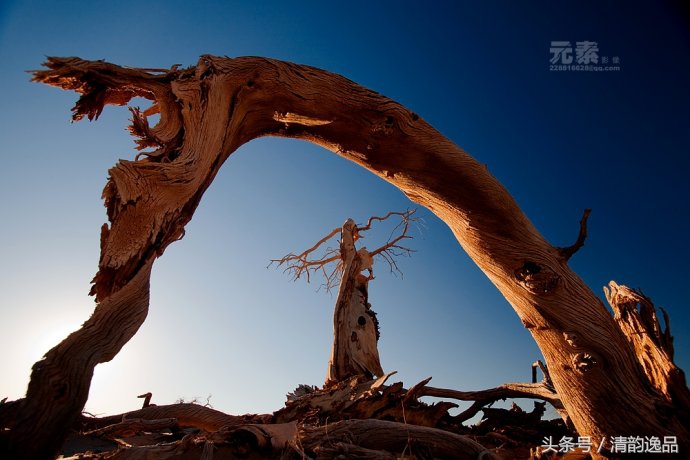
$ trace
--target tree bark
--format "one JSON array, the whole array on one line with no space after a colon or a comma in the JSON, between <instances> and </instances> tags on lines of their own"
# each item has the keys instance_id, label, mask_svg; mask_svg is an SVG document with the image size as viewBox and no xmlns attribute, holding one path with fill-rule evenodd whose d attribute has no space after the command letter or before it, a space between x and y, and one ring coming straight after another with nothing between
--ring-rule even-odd
<instances>
[{"instance_id":1,"label":"tree bark","mask_svg":"<svg viewBox=\"0 0 690 460\"><path fill-rule=\"evenodd\" d=\"M84 324L81 329L71 334L33 366L30 381L25 398L18 401L11 411L0 411L0 457L16 459L45 459L54 457L75 424L87 400L94 367L99 363L110 361L135 333L143 322L148 312L149 290L149 279L152 259L148 259L127 285L99 303L91 317Z\"/></svg>"},{"instance_id":2,"label":"tree bark","mask_svg":"<svg viewBox=\"0 0 690 460\"><path fill-rule=\"evenodd\" d=\"M229 415L214 409L197 404L189 403L180 403L168 405L151 406L126 413L97 418L82 416L77 425L81 431L88 430L92 431L116 424L126 420L136 419L151 420L157 420L173 418L177 420L177 424L182 427L192 427L210 431L216 431L222 427L264 422L270 419L271 415L247 415L239 416Z\"/></svg>"},{"instance_id":3,"label":"tree bark","mask_svg":"<svg viewBox=\"0 0 690 460\"><path fill-rule=\"evenodd\" d=\"M340 248L343 265L343 272L336 301L334 315L334 339L326 383L341 381L354 376L361 375L371 378L384 376L384 372L381 366L377 345L377 332L368 302L368 278L361 274L363 270L372 268L372 258L364 247L358 252L354 243L355 222L349 218L342 227Z\"/></svg>"},{"instance_id":4,"label":"tree bark","mask_svg":"<svg viewBox=\"0 0 690 460\"><path fill-rule=\"evenodd\" d=\"M308 283L312 274L318 271L323 275L325 287L327 291L334 287L339 277L339 289L334 310L334 337L326 380L326 386L354 377L359 376L369 379L383 376L384 372L381 366L377 345L379 338L379 325L377 317L368 300L368 282L374 279L373 270L374 258L379 255L389 264L391 271L399 271L395 258L401 255L410 254L411 250L399 243L403 240L411 238L407 233L415 210L408 210L404 212L389 211L385 216L373 216L369 218L366 225L357 226L352 218L348 218L342 227L334 229L314 245L298 254L291 253L280 259L271 260L279 266L285 265L285 271L291 272L294 280L304 276ZM384 221L395 215L402 220L395 229L400 231L393 233L385 244L370 252L366 247L356 248L355 241L364 237L363 233L371 229L374 221ZM339 250L327 248L321 256L314 256L316 250L323 250L322 245L337 235L340 235ZM329 265L334 268L325 269Z\"/></svg>"},{"instance_id":5,"label":"tree bark","mask_svg":"<svg viewBox=\"0 0 690 460\"><path fill-rule=\"evenodd\" d=\"M93 339L110 344L94 354L85 342L69 338L53 350L35 369L18 424L9 424L9 445L34 450L37 443L46 446L36 458L47 458L71 421L77 416L85 400L93 366L116 355L122 343L102 338L116 322L102 320L99 311L116 309L132 325L144 319L130 319L131 303L145 308L148 299L145 287L153 259L161 254L170 242L180 238L202 195L228 156L245 142L260 136L292 137L310 141L356 163L401 189L411 200L431 210L449 226L464 249L503 294L542 350L554 385L578 432L596 442L611 436L676 436L683 452L690 451L690 431L683 399L673 397L645 373L627 336L592 291L567 267L568 254L549 244L535 228L501 184L484 167L415 114L391 100L335 74L307 66L260 58L223 58L203 55L198 64L190 69L152 70L125 68L100 61L86 61L76 58L48 58L47 70L34 72L34 80L82 93L74 109L74 119L98 117L105 104L124 104L137 94L155 101L155 107L142 114L134 110L132 132L140 137L140 147L156 147L138 161L120 161L111 171L104 193L111 227L103 226L100 264L92 287L99 305L89 326L74 334L93 334ZM54 435L25 425L38 426L41 419L57 430ZM145 115L160 111L160 123L150 129ZM675 392L686 393L685 381L671 381ZM132 335L115 333L125 341ZM73 366L66 357L84 364Z\"/></svg>"},{"instance_id":6,"label":"tree bark","mask_svg":"<svg viewBox=\"0 0 690 460\"><path fill-rule=\"evenodd\" d=\"M155 419L151 420L138 418L125 419L117 423L83 433L86 436L106 436L110 437L114 436L127 437L133 436L138 431L152 431L164 429L177 428L179 425L176 418Z\"/></svg>"},{"instance_id":7,"label":"tree bark","mask_svg":"<svg viewBox=\"0 0 690 460\"><path fill-rule=\"evenodd\" d=\"M301 431L301 442L305 450L317 452L317 459L334 459L346 452L333 449L333 445L353 444L361 448L382 451L383 458L393 453L403 458L407 455L415 455L419 458L438 458L456 460L474 460L479 458L495 460L499 458L491 451L465 436L430 428L389 421L369 419L371 420L360 420L342 421L316 428L304 427Z\"/></svg>"}]
</instances>

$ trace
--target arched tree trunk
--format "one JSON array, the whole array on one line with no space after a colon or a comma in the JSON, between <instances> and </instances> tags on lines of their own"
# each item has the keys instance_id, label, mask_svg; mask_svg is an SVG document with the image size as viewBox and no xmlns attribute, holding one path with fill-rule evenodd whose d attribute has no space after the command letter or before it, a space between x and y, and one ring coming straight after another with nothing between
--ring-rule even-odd
<instances>
[{"instance_id":1,"label":"arched tree trunk","mask_svg":"<svg viewBox=\"0 0 690 460\"><path fill-rule=\"evenodd\" d=\"M112 170L104 194L111 224L102 231L101 263L92 288L100 305L87 325L54 349L34 369L27 397L10 422L0 413L1 427L10 429L4 442L16 451L37 453L30 458L47 458L84 405L94 365L112 358L143 321L150 264L173 241L180 238L201 197L228 156L244 142L266 135L304 139L322 146L362 166L399 188L413 201L430 209L449 226L461 245L507 299L544 354L556 390L579 433L597 442L608 436L676 436L683 452L690 450L688 391L679 368L651 362L658 370L644 373L632 342L595 295L569 268L566 261L573 251L554 247L541 236L500 183L479 163L413 113L393 101L337 75L310 67L261 58L221 58L206 55L191 69L152 70L125 68L98 61L50 58L46 64L49 70L34 72L34 80L83 93L74 110L74 119L98 117L105 104L124 104L137 94L153 100L156 106L143 114L134 111L132 132L141 137L140 146L158 149L138 161L120 161ZM98 311L111 310L127 322L127 334L120 334L118 323L100 317ZM160 124L150 129L145 116L160 111ZM90 351L90 339L99 343L99 353Z\"/></svg>"}]
</instances>

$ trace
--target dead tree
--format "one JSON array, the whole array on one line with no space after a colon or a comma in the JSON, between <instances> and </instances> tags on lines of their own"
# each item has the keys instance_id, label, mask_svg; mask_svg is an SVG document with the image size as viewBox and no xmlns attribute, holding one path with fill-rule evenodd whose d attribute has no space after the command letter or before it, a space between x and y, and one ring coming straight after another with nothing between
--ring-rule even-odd
<instances>
[{"instance_id":1,"label":"dead tree","mask_svg":"<svg viewBox=\"0 0 690 460\"><path fill-rule=\"evenodd\" d=\"M564 250L549 243L535 228L503 186L483 166L414 113L399 104L338 75L308 66L255 57L230 59L204 55L193 68L139 69L74 58L49 58L45 70L34 72L34 80L81 93L72 119L97 118L107 104L123 105L137 95L153 101L153 107L143 112L133 110L132 134L138 136L140 149L152 148L133 161L122 160L109 171L110 177L103 193L110 223L102 228L99 268L92 283L97 305L92 317L34 366L25 398L0 410L0 440L4 458L52 458L83 408L95 365L113 358L144 322L148 306L150 269L169 244L181 237L203 194L228 156L244 143L261 136L293 137L310 141L360 165L403 191L411 200L431 210L449 226L461 245L510 303L543 352L554 386L578 432L596 442L613 435L677 436L682 454L690 452L690 395L682 371L673 364L671 350L656 317L638 309L640 299L613 294L610 298L620 310L614 320L599 299L567 265L578 244ZM146 116L160 112L158 125L150 127Z\"/></svg>"},{"instance_id":2,"label":"dead tree","mask_svg":"<svg viewBox=\"0 0 690 460\"><path fill-rule=\"evenodd\" d=\"M403 240L409 238L408 231L415 209L404 212L390 212L382 217L375 216L370 218L366 225L359 226L351 219L347 219L342 227L333 230L310 248L297 255L293 254L272 261L285 268L296 280L303 276L309 280L314 272L322 272L326 290L333 288L339 276L339 288L334 311L334 338L326 381L327 385L360 375L369 378L383 376L384 372L381 366L377 344L379 337L378 320L368 300L368 283L374 279L373 270L374 257L380 256L389 264L391 271L399 271L395 257L404 254L410 255L411 250L399 243ZM401 223L395 228L400 230L400 234L389 238L388 242L377 249L370 252L366 247L356 248L354 243L362 237L364 232L370 230L374 221L383 221L393 216L400 217ZM314 252L336 235L340 235L339 249L327 248L322 256L314 259L310 258Z\"/></svg>"}]
</instances>

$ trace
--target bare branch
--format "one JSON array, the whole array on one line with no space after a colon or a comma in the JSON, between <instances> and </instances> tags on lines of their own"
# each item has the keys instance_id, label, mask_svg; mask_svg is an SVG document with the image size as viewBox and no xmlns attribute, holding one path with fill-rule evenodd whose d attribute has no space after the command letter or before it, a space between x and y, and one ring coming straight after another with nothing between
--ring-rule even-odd
<instances>
[{"instance_id":1,"label":"bare branch","mask_svg":"<svg viewBox=\"0 0 690 460\"><path fill-rule=\"evenodd\" d=\"M284 267L284 272L289 272L293 281L303 277L310 283L312 275L319 273L323 276L324 281L322 285L328 292L338 284L343 267L342 256L340 248L327 247L320 257L311 258L324 244L342 232L342 228L335 228L311 247L298 254L291 253L280 259L272 259L269 267L275 263L278 267ZM413 250L399 244L403 240L413 238L407 234L411 222L419 222L419 219L411 217L417 211L413 209L402 212L389 212L383 216L373 216L369 218L366 225L360 226L355 226L353 237L355 241L364 237L362 233L371 229L374 221L382 222L394 216L400 217L400 222L393 228L386 243L373 251L367 251L372 258L378 255L388 264L392 273L402 273L394 258L402 256L410 256ZM370 275L372 280L374 275Z\"/></svg>"},{"instance_id":2,"label":"bare branch","mask_svg":"<svg viewBox=\"0 0 690 460\"><path fill-rule=\"evenodd\" d=\"M380 255L388 264L392 273L399 273L402 277L402 272L397 265L395 258L402 256L411 256L413 250L407 247L397 244L403 240L413 238L408 235L409 226L411 222L419 222L418 218L412 217L416 210L415 208L404 212L390 212L382 217L371 217L365 226L356 228L359 232L370 229L373 221L383 221L395 215L401 217L401 220L391 232L388 242L374 251L370 251L371 258ZM400 230L399 236L393 236Z\"/></svg>"},{"instance_id":3,"label":"bare branch","mask_svg":"<svg viewBox=\"0 0 690 460\"><path fill-rule=\"evenodd\" d=\"M369 218L365 226L359 226L356 228L360 231L366 231L370 229L372 225L373 221L384 221L394 215L398 215L404 219L406 219L410 216L416 212L416 208L412 210L408 210L404 212L396 212L392 211L387 213L384 217L377 216L373 216Z\"/></svg>"},{"instance_id":4,"label":"bare branch","mask_svg":"<svg viewBox=\"0 0 690 460\"><path fill-rule=\"evenodd\" d=\"M454 418L458 421L464 421L472 417L477 413L485 406L499 400L503 400L509 398L527 398L544 400L552 404L559 413L563 410L563 406L558 395L543 382L535 384L523 383L507 383L494 388L477 391L462 391L430 387L425 386L418 391L418 396L429 396L455 399L465 401L475 401L470 408L469 408Z\"/></svg>"},{"instance_id":5,"label":"bare branch","mask_svg":"<svg viewBox=\"0 0 690 460\"><path fill-rule=\"evenodd\" d=\"M587 236L587 220L591 212L591 209L585 209L582 217L580 221L580 228L578 236L576 241L572 246L558 248L558 250L565 261L569 260L584 244Z\"/></svg>"},{"instance_id":6,"label":"bare branch","mask_svg":"<svg viewBox=\"0 0 690 460\"><path fill-rule=\"evenodd\" d=\"M311 260L308 258L311 254L319 249L322 245L341 232L341 228L334 228L331 232L319 240L316 244L297 255L291 253L280 259L272 259L270 265L277 264L278 267L285 265L284 272L290 272L293 281L295 281L304 275L309 283L312 274L321 271L325 280L325 286L328 291L331 288L338 272L342 269L342 263L338 262L332 270L327 271L325 267L329 264L336 261L341 261L340 250L331 247L326 248L325 252L320 258Z\"/></svg>"},{"instance_id":7,"label":"bare branch","mask_svg":"<svg viewBox=\"0 0 690 460\"><path fill-rule=\"evenodd\" d=\"M555 392L555 391L552 380L551 379L550 373L545 363L541 360L538 360L535 362L541 370L543 375L542 383Z\"/></svg>"},{"instance_id":8,"label":"bare branch","mask_svg":"<svg viewBox=\"0 0 690 460\"><path fill-rule=\"evenodd\" d=\"M289 254L280 259L272 259L270 264L276 263L280 266L291 261L305 261L310 254L316 250L323 244L341 231L340 228L335 228L327 235L322 238L314 245L310 248L304 251L298 255L293 254Z\"/></svg>"}]
</instances>

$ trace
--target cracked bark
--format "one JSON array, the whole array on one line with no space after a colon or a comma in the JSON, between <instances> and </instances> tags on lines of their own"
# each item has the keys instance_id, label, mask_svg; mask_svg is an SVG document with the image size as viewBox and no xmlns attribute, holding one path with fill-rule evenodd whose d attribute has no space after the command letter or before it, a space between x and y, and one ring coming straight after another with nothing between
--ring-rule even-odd
<instances>
[{"instance_id":1,"label":"cracked bark","mask_svg":"<svg viewBox=\"0 0 690 460\"><path fill-rule=\"evenodd\" d=\"M315 452L318 459L350 458L344 456L350 453L349 446L353 445L368 450L375 449L372 455L364 458L388 458L391 454L404 455L412 455L416 458L445 458L457 460L484 459L498 460L498 456L467 437L426 427L410 425L396 422L370 419L371 420L347 420L316 428L305 427L301 430L302 444L306 450Z\"/></svg>"},{"instance_id":2,"label":"cracked bark","mask_svg":"<svg viewBox=\"0 0 690 460\"><path fill-rule=\"evenodd\" d=\"M337 382L360 374L369 378L375 376L380 377L385 374L381 366L377 345L377 334L376 327L368 312L368 278L361 274L363 270L372 268L371 256L364 247L359 251L355 248L354 239L356 225L352 219L348 219L342 227L340 248L343 265L343 272L335 305L334 316L334 338L326 381L327 386L330 382Z\"/></svg>"},{"instance_id":3,"label":"cracked bark","mask_svg":"<svg viewBox=\"0 0 690 460\"><path fill-rule=\"evenodd\" d=\"M152 70L126 68L99 61L87 61L76 58L49 58L46 70L34 72L34 80L82 93L74 109L74 119L97 118L106 104L122 105L137 95L154 101L154 107L142 113L133 112L132 133L141 137L139 147L155 147L138 161L120 161L111 171L104 193L110 225L103 226L99 267L92 286L98 305L92 318L35 365L27 395L11 417L0 412L2 450L16 453L15 458L48 458L53 455L85 402L94 365L111 359L144 321L148 299L148 279L151 265L170 243L180 238L203 194L228 156L246 141L266 135L305 139L356 163L402 190L411 200L431 210L450 227L460 244L510 303L543 352L556 391L579 433L597 442L604 436L677 436L683 453L690 449L687 399L673 394L687 394L684 378L676 372L667 387L657 384L640 363L633 343L591 290L571 270L561 252L542 237L501 184L483 166L409 110L387 98L335 74L307 66L260 58L222 58L203 55L198 64L188 69ZM162 117L156 126L149 127L145 116L158 111Z\"/></svg>"}]
</instances>

